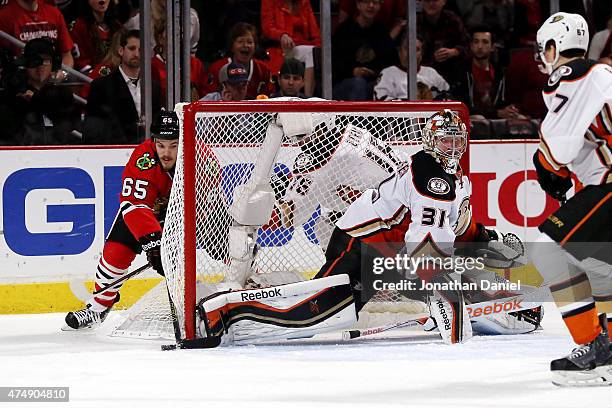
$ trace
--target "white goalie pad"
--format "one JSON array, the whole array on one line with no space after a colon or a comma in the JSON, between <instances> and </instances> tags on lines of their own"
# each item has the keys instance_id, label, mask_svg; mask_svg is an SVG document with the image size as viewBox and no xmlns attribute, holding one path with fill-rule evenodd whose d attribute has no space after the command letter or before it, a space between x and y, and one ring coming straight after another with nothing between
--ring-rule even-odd
<instances>
[{"instance_id":1,"label":"white goalie pad","mask_svg":"<svg viewBox=\"0 0 612 408\"><path fill-rule=\"evenodd\" d=\"M238 260L247 260L252 258L253 252L254 241L252 228L244 226L229 226L229 253L231 258Z\"/></svg>"},{"instance_id":2,"label":"white goalie pad","mask_svg":"<svg viewBox=\"0 0 612 408\"><path fill-rule=\"evenodd\" d=\"M237 223L243 225L260 226L265 224L269 219L274 207L275 199L275 195L270 182L270 175L283 139L283 129L271 122L267 127L265 139L261 147L258 160L249 180L246 184L236 186L233 193L233 199L232 204L229 209L231 215Z\"/></svg>"},{"instance_id":3,"label":"white goalie pad","mask_svg":"<svg viewBox=\"0 0 612 408\"><path fill-rule=\"evenodd\" d=\"M301 135L311 134L314 128L313 124L312 115L309 113L287 112L281 112L277 114L276 124L281 127L286 137L293 137Z\"/></svg>"},{"instance_id":4,"label":"white goalie pad","mask_svg":"<svg viewBox=\"0 0 612 408\"><path fill-rule=\"evenodd\" d=\"M234 345L253 344L262 342L312 337L316 334L334 331L353 326L357 320L353 297L348 274L328 277L262 289L246 290L223 293L201 302L198 307L199 317L198 328L200 337L222 336L222 345ZM205 316L206 324L200 319Z\"/></svg>"},{"instance_id":5,"label":"white goalie pad","mask_svg":"<svg viewBox=\"0 0 612 408\"><path fill-rule=\"evenodd\" d=\"M430 316L435 320L443 340L447 344L463 343L470 339L473 335L469 314L464 300L460 290L454 291L447 291L445 296L439 290L434 290L429 299ZM442 285L446 283L461 282L460 277L450 274L447 279L438 281ZM453 301L453 304L445 297L450 295L457 297L457 301Z\"/></svg>"}]
</instances>

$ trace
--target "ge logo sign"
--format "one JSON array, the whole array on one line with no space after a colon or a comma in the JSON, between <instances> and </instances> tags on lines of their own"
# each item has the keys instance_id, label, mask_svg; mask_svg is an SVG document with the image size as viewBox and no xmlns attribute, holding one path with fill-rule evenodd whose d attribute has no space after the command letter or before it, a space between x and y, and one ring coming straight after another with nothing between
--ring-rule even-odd
<instances>
[{"instance_id":1,"label":"ge logo sign","mask_svg":"<svg viewBox=\"0 0 612 408\"><path fill-rule=\"evenodd\" d=\"M95 237L95 206L92 201L95 197L94 183L89 174L82 169L74 168L30 168L16 171L7 178L3 188L3 204L4 236L7 244L15 253L26 256L57 255L71 255L81 253L90 247ZM52 203L40 202L41 190L47 190L41 194L56 196Z\"/></svg>"}]
</instances>

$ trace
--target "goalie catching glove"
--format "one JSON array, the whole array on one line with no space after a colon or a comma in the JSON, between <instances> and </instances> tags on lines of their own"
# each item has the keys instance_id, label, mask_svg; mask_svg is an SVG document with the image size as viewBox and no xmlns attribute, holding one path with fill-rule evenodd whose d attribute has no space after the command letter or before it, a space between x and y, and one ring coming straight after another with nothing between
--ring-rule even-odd
<instances>
[{"instance_id":1,"label":"goalie catching glove","mask_svg":"<svg viewBox=\"0 0 612 408\"><path fill-rule=\"evenodd\" d=\"M523 256L525 252L524 246L519 237L512 233L503 234L495 230L486 230L490 237L496 237L485 244L486 246L475 251L477 256L482 257L486 266L493 268L513 268L523 266L527 264L527 260Z\"/></svg>"},{"instance_id":2,"label":"goalie catching glove","mask_svg":"<svg viewBox=\"0 0 612 408\"><path fill-rule=\"evenodd\" d=\"M155 232L150 234L143 236L139 241L142 247L142 249L146 254L148 262L155 271L162 276L165 276L162 264L161 255L161 236L162 236L160 232Z\"/></svg>"}]
</instances>

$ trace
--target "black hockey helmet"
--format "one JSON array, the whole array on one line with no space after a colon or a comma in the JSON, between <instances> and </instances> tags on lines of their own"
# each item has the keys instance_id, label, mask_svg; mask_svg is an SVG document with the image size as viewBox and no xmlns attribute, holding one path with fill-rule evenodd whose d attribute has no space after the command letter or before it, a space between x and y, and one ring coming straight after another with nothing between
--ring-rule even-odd
<instances>
[{"instance_id":1,"label":"black hockey helmet","mask_svg":"<svg viewBox=\"0 0 612 408\"><path fill-rule=\"evenodd\" d=\"M175 140L179 138L179 123L177 115L174 111L162 111L155 116L151 124L150 129L151 137L166 140Z\"/></svg>"}]
</instances>

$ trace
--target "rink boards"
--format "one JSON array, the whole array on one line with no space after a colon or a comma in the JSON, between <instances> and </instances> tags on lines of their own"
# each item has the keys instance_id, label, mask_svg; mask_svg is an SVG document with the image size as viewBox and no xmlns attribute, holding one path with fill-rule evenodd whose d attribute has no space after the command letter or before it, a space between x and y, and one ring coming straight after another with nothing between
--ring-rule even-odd
<instances>
[{"instance_id":1,"label":"rink boards","mask_svg":"<svg viewBox=\"0 0 612 408\"><path fill-rule=\"evenodd\" d=\"M62 311L81 306L84 290L83 283L93 276L103 243L116 214L121 183L121 173L133 148L111 146L76 148L25 148L0 150L0 185L2 189L2 203L0 211L0 313L37 313L45 311ZM537 235L537 225L559 205L544 194L536 183L531 157L537 146L536 141L477 141L471 143L470 160L474 214L477 220L505 232L512 231L528 241ZM122 304L126 308L160 279L155 274L149 273L140 279L131 280L122 291ZM506 271L508 277L525 279L530 271ZM134 268L144 264L146 260L142 257L134 262Z\"/></svg>"}]
</instances>

